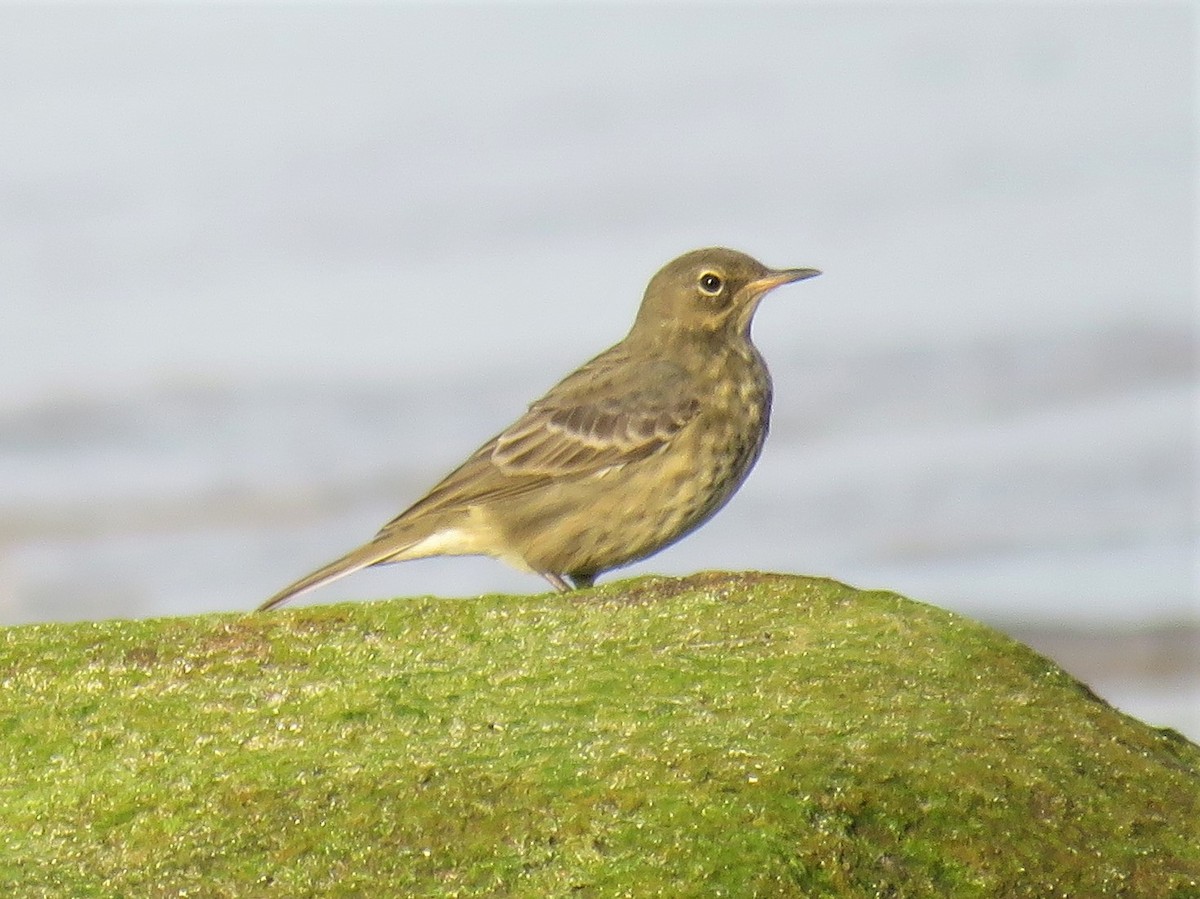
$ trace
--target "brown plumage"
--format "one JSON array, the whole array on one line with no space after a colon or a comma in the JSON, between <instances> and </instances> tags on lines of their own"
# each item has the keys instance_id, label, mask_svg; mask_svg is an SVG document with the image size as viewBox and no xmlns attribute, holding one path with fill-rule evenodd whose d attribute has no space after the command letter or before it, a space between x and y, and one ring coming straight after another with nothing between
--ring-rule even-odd
<instances>
[{"instance_id":1,"label":"brown plumage","mask_svg":"<svg viewBox=\"0 0 1200 899\"><path fill-rule=\"evenodd\" d=\"M481 447L425 496L390 522L370 541L278 592L259 607L264 610L364 567L437 555L488 555L543 576L560 590L590 585L599 573L641 559L672 543L702 524L730 498L756 461L767 432L771 395L769 373L750 339L750 321L761 297L772 288L819 274L815 269L771 270L742 253L720 247L694 251L669 263L650 281L633 327L625 339L563 379L512 425Z\"/></svg>"}]
</instances>

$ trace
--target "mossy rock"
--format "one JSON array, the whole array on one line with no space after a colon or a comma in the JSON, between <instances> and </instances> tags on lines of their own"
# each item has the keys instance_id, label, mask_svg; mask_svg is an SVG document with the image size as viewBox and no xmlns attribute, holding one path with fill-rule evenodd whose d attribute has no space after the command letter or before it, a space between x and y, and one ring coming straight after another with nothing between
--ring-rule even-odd
<instances>
[{"instance_id":1,"label":"mossy rock","mask_svg":"<svg viewBox=\"0 0 1200 899\"><path fill-rule=\"evenodd\" d=\"M706 573L689 578L628 580L571 596L420 599L290 609L277 613L17 627L0 632L0 895L20 897L477 896L1071 896L1200 897L1200 747L1117 712L1049 661L987 627L930 606L829 581L776 575Z\"/></svg>"}]
</instances>

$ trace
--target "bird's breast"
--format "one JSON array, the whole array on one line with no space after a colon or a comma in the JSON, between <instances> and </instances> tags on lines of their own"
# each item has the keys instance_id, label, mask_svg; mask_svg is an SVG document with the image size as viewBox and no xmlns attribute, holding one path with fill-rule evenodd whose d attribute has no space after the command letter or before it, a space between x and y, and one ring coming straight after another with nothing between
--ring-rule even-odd
<instances>
[{"instance_id":1,"label":"bird's breast","mask_svg":"<svg viewBox=\"0 0 1200 899\"><path fill-rule=\"evenodd\" d=\"M710 415L714 417L740 423L745 427L765 426L769 417L771 400L771 383L769 374L758 353L751 347L747 353L732 353L712 360L702 379L699 391Z\"/></svg>"},{"instance_id":2,"label":"bird's breast","mask_svg":"<svg viewBox=\"0 0 1200 899\"><path fill-rule=\"evenodd\" d=\"M695 463L715 502L720 503L741 483L760 454L768 429L771 399L771 384L769 375L758 354L751 348L749 353L732 353L720 359L714 359L704 379L703 407L694 424Z\"/></svg>"}]
</instances>

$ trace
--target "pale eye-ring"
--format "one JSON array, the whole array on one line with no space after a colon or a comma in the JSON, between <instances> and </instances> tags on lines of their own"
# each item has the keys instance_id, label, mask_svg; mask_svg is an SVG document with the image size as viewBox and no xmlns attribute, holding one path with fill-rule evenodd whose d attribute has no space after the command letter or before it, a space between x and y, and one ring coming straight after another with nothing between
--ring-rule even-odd
<instances>
[{"instance_id":1,"label":"pale eye-ring","mask_svg":"<svg viewBox=\"0 0 1200 899\"><path fill-rule=\"evenodd\" d=\"M722 278L717 274L713 272L705 272L700 277L699 282L699 288L701 292L709 296L715 296L719 294L723 288L724 284Z\"/></svg>"}]
</instances>

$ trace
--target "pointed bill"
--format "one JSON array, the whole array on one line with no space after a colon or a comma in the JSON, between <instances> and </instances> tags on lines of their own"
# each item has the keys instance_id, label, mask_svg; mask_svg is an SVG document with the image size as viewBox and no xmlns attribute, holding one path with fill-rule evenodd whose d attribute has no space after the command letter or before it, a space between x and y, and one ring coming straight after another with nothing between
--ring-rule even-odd
<instances>
[{"instance_id":1,"label":"pointed bill","mask_svg":"<svg viewBox=\"0 0 1200 899\"><path fill-rule=\"evenodd\" d=\"M814 277L822 274L820 270L809 268L796 268L775 271L750 283L749 287L753 294L762 294L782 285Z\"/></svg>"}]
</instances>

